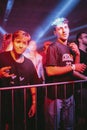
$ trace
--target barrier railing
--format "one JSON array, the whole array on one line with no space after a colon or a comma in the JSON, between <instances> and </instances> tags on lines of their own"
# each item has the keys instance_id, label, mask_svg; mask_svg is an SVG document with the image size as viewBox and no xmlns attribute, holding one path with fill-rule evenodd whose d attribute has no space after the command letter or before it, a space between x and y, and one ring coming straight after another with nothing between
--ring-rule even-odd
<instances>
[{"instance_id":1,"label":"barrier railing","mask_svg":"<svg viewBox=\"0 0 87 130\"><path fill-rule=\"evenodd\" d=\"M0 130L2 130L3 124L4 126L2 119L6 118L1 116L3 116L3 110L5 110L8 108L3 108L2 106L3 102L5 102L3 98L2 100L2 95L4 91L9 92L10 90L11 94L11 108L12 114L11 121L12 123L11 130L18 130L16 129L15 128L15 111L16 107L15 106L15 102L17 99L15 101L15 96L14 94L16 90L23 90L23 106L24 116L23 114L24 118L24 126L23 130L44 130L46 129L45 124L45 119L46 121L44 114L44 100L48 93L47 88L51 86L54 86L56 90L55 93L55 98L57 98L57 88L59 85L63 85L61 87L65 86L64 87L64 96L66 99L66 85L72 85L73 87L73 92L76 102L75 100L76 108L75 106L76 110L76 114L77 114L75 118L75 127L73 128L77 127L78 123L77 123L80 117L79 118L79 113L83 113L83 112L85 108L84 104L86 104L87 103L87 99L83 99L84 93L85 95L84 91L86 90L87 80L76 80L78 81L61 82L56 83L42 84L35 85L22 86L6 87L8 86L0 88ZM30 87L34 87L35 86L37 89L37 110L35 116L29 120L27 118L27 106L26 108L27 104L26 100L27 98L27 89L32 88ZM77 109L80 107L80 110ZM85 89L85 90L83 89L84 87ZM17 124L19 123L17 122L16 122ZM78 115L77 113L78 110ZM6 103L5 106L6 107ZM57 123L56 125L58 125ZM55 129L57 130L57 128ZM19 97L20 99L20 96ZM22 127L22 124L21 125Z\"/></svg>"}]
</instances>

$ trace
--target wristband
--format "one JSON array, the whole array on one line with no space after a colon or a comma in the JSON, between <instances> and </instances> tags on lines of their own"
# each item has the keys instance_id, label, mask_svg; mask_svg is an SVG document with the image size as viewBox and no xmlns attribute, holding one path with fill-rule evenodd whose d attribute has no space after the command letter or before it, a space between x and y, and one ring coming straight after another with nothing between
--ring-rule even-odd
<instances>
[{"instance_id":1,"label":"wristband","mask_svg":"<svg viewBox=\"0 0 87 130\"><path fill-rule=\"evenodd\" d=\"M71 67L74 72L76 68L75 69L75 64L72 64Z\"/></svg>"}]
</instances>

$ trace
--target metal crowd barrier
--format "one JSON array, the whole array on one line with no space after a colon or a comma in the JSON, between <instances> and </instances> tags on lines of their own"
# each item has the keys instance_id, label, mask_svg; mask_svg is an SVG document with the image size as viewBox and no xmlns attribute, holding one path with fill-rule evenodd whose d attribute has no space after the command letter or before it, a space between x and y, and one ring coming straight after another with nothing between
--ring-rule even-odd
<instances>
[{"instance_id":1,"label":"metal crowd barrier","mask_svg":"<svg viewBox=\"0 0 87 130\"><path fill-rule=\"evenodd\" d=\"M14 91L18 89L23 89L24 95L24 117L25 121L24 130L32 130L32 128L27 129L26 113L26 89L30 88L35 86L37 89L43 89L40 91L38 91L37 98L37 102L39 98L39 101L40 101L40 99L43 100L44 100L44 97L48 96L47 95L47 87L54 86L56 90L58 85L62 85L66 86L68 84L72 84L73 86L73 93L77 101L76 100L77 105L76 106L78 112L78 107L80 107L80 112L84 110L83 106L87 103L86 99L84 99L84 102L82 96L85 94L83 94L85 90L83 89L84 87L85 82L87 85L87 80L77 80L77 81L61 82L56 83L42 84L34 85L22 86L6 87L8 86L1 88L0 87L0 130L1 130L2 123L1 122L2 122L1 119L1 112L2 114L3 110L1 110L1 104L2 106L1 101L2 97L1 96L2 91L10 91L11 89L12 99L12 130L16 130L14 128ZM35 121L34 123L36 124L32 124L36 127L34 127L35 129L33 130L45 130L45 124L44 109L43 107L45 106L43 105L44 103L42 100L40 103L43 103L41 104L40 105L40 107L37 106L37 111L35 115ZM76 118L78 118L75 120L79 120L79 113ZM57 96L55 92L55 96L57 99ZM65 96L66 94L66 88L65 90ZM77 125L77 122L79 121L77 121L75 125ZM38 94L40 94L39 97L38 96ZM86 85L85 88L87 87ZM38 106L39 104L37 103ZM39 119L41 118L42 120ZM40 110L40 114L39 112ZM44 124L43 122L44 120ZM42 96L43 94L43 97Z\"/></svg>"}]
</instances>

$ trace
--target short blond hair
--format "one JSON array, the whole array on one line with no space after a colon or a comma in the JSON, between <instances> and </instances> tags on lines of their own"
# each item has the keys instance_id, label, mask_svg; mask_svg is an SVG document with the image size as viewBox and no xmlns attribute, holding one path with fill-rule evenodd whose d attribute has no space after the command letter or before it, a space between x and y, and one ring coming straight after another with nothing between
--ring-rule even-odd
<instances>
[{"instance_id":1,"label":"short blond hair","mask_svg":"<svg viewBox=\"0 0 87 130\"><path fill-rule=\"evenodd\" d=\"M14 32L12 36L12 41L13 41L17 38L23 39L27 41L28 45L31 38L30 34L29 33L22 30L17 30L19 31Z\"/></svg>"}]
</instances>

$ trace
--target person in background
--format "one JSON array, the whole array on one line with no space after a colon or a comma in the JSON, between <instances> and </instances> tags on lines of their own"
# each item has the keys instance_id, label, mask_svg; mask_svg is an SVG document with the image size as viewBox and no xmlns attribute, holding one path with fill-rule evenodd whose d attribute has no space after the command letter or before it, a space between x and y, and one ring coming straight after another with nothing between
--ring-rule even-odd
<instances>
[{"instance_id":1,"label":"person in background","mask_svg":"<svg viewBox=\"0 0 87 130\"><path fill-rule=\"evenodd\" d=\"M3 36L2 47L2 52L7 51L13 50L12 49L13 45L12 44L12 34L6 34Z\"/></svg>"},{"instance_id":2,"label":"person in background","mask_svg":"<svg viewBox=\"0 0 87 130\"><path fill-rule=\"evenodd\" d=\"M38 53L37 49L37 45L35 40L31 40L28 47L26 52L24 54L26 57L32 61L36 69L38 75L39 81L40 84L45 83L44 68L43 70L42 56ZM43 122L44 118L43 115L44 117L43 110L44 96L44 88L41 86L37 88L37 116L38 118L37 123L38 129L43 129L43 128L42 125L43 127Z\"/></svg>"},{"instance_id":3,"label":"person in background","mask_svg":"<svg viewBox=\"0 0 87 130\"><path fill-rule=\"evenodd\" d=\"M43 47L43 49L40 53L42 56L43 67L45 68L46 64L46 56L47 50L49 46L52 42L50 41L45 41Z\"/></svg>"},{"instance_id":4,"label":"person in background","mask_svg":"<svg viewBox=\"0 0 87 130\"><path fill-rule=\"evenodd\" d=\"M20 86L20 88L24 85L33 85L38 83L38 78L36 70L32 62L23 55L24 52L28 46L31 38L29 34L29 33L26 32L22 30L18 30L12 34L12 43L13 47L11 51L7 51L0 53L0 87L7 87L16 86ZM1 92L1 122L0 122L2 130L12 130L12 94L10 90L6 90ZM14 90L14 129L17 130L24 130L24 124L25 126L24 117L24 89L16 89L18 90ZM36 111L36 90L35 86L31 87L32 88L27 89L27 98L26 104L27 102L26 113L27 111L26 116L29 119L35 115ZM31 127L30 125L30 129L32 129Z\"/></svg>"},{"instance_id":5,"label":"person in background","mask_svg":"<svg viewBox=\"0 0 87 130\"><path fill-rule=\"evenodd\" d=\"M31 40L28 47L26 52L24 52L24 55L33 62L34 65L36 69L38 76L38 77L40 81L40 83L44 83L45 78L44 75L43 65L42 60L42 56L38 53L37 49L37 45L35 40Z\"/></svg>"},{"instance_id":6,"label":"person in background","mask_svg":"<svg viewBox=\"0 0 87 130\"><path fill-rule=\"evenodd\" d=\"M80 62L86 64L87 66L87 33L85 32L79 32L76 37L76 42L79 48L80 54ZM87 69L86 69L83 74L87 76Z\"/></svg>"},{"instance_id":7,"label":"person in background","mask_svg":"<svg viewBox=\"0 0 87 130\"><path fill-rule=\"evenodd\" d=\"M40 53L42 57L42 61L44 70L45 82L45 84L47 80L47 76L45 68L46 66L46 56L47 50L49 46L52 42L50 41L45 41L43 47L43 49Z\"/></svg>"},{"instance_id":8,"label":"person in background","mask_svg":"<svg viewBox=\"0 0 87 130\"><path fill-rule=\"evenodd\" d=\"M68 43L68 39L70 30L69 28L68 21L66 18L58 18L53 21L52 26L54 30L54 34L56 37L56 41L50 45L47 51L46 70L46 72L48 76L48 83L62 82L67 81L75 80L75 78L73 75L73 71L75 71L83 73L86 68L86 65L82 63L78 63L80 62L80 53L78 48L76 44L74 43ZM47 96L45 100L45 108L46 122L47 130L54 130L60 129L69 130L73 130L74 124L74 115L75 103L73 93L73 87L71 84L67 84L66 87L66 94L65 92L64 85L58 85L57 89L53 86L47 87ZM56 97L55 95L56 93Z\"/></svg>"},{"instance_id":9,"label":"person in background","mask_svg":"<svg viewBox=\"0 0 87 130\"><path fill-rule=\"evenodd\" d=\"M78 89L78 95L83 95L82 96L82 100L82 104L79 102L81 98L80 96L77 97L79 97L78 100L79 104L77 105L78 109L77 110L78 112L76 113L79 113L78 117L79 115L79 119L80 117L83 122L83 125L80 121L79 124L81 129L82 127L82 130L84 126L84 129L87 129L87 111L86 113L87 109L87 82L84 82L82 85L82 89L80 92ZM87 64L87 33L83 31L84 32L79 32L76 36L76 42L79 48L80 54L80 62L86 64L87 67ZM83 74L86 76L87 76L87 68L86 69ZM82 94L81 93L82 91Z\"/></svg>"}]
</instances>

